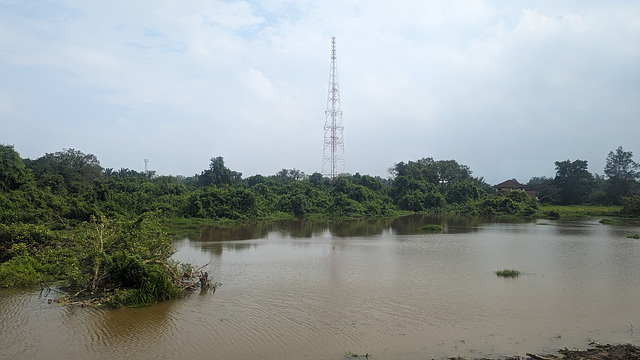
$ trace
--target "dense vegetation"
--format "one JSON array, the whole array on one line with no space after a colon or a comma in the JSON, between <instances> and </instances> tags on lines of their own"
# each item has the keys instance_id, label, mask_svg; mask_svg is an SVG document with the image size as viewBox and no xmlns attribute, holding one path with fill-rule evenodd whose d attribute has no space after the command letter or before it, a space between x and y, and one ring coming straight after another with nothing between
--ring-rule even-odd
<instances>
[{"instance_id":1,"label":"dense vegetation","mask_svg":"<svg viewBox=\"0 0 640 360\"><path fill-rule=\"evenodd\" d=\"M172 254L170 239L160 229L159 221L217 221L286 218L380 217L393 216L403 212L449 212L481 216L529 216L544 212L551 217L559 214L553 205L619 205L624 215L640 216L640 195L638 191L638 164L621 147L607 157L606 178L588 173L586 160L556 162L556 178L535 177L528 183L530 190L536 191L542 207L536 197L522 191L499 194L481 178L473 177L470 168L453 160L436 160L429 158L397 163L389 169L390 179L357 174L328 179L317 173L307 175L295 169L284 169L271 176L257 175L243 178L242 174L227 168L222 157L212 158L208 169L190 177L157 175L153 172L139 172L124 168L117 170L102 167L96 156L72 149L47 154L34 160L24 159L10 146L0 144L0 286L28 286L60 280L75 293L107 293L115 305L149 303L181 295L180 273L184 270L169 260Z\"/></svg>"}]
</instances>

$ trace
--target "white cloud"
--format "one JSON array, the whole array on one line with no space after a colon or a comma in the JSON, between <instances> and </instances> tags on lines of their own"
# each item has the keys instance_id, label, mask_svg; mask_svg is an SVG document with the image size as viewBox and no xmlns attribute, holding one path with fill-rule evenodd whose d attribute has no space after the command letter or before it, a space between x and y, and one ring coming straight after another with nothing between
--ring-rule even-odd
<instances>
[{"instance_id":1,"label":"white cloud","mask_svg":"<svg viewBox=\"0 0 640 360\"><path fill-rule=\"evenodd\" d=\"M158 170L189 175L200 171L212 156L222 155L246 174L269 174L287 166L310 172L319 170L329 65L330 37L336 36L344 118L347 171L383 175L392 163L429 156L456 159L470 166L475 174L495 182L516 176L521 182L553 170L553 162L574 155L597 163L620 144L633 152L639 107L640 5L625 1L511 2L500 4L480 0L452 1L257 1L123 2L96 3L71 0L37 3L15 3L0 13L0 74L4 90L0 94L0 121L8 122L7 110L21 114L50 137L38 138L38 147L16 135L17 150L20 146L57 151L57 146L77 148L78 139L56 131L73 129L106 162L117 168L123 156L153 158ZM102 131L105 121L130 132ZM115 140L125 149L116 154L111 144ZM28 128L21 123L13 135ZM625 127L625 132L615 133L613 127ZM530 166L515 166L524 158ZM154 144L173 144L172 150Z\"/></svg>"}]
</instances>

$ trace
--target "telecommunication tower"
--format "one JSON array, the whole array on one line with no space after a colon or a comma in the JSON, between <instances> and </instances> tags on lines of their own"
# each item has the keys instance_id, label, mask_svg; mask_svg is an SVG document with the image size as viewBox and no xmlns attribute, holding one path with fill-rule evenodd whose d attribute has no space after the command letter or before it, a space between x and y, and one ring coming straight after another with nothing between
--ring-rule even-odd
<instances>
[{"instance_id":1,"label":"telecommunication tower","mask_svg":"<svg viewBox=\"0 0 640 360\"><path fill-rule=\"evenodd\" d=\"M144 159L144 173L147 174L148 174L148 167L149 159Z\"/></svg>"},{"instance_id":2,"label":"telecommunication tower","mask_svg":"<svg viewBox=\"0 0 640 360\"><path fill-rule=\"evenodd\" d=\"M325 113L324 138L323 154L322 171L323 175L333 179L345 171L345 167L342 116L339 88L336 52L336 38L332 36L331 47L331 54L330 77L328 89L327 107Z\"/></svg>"}]
</instances>

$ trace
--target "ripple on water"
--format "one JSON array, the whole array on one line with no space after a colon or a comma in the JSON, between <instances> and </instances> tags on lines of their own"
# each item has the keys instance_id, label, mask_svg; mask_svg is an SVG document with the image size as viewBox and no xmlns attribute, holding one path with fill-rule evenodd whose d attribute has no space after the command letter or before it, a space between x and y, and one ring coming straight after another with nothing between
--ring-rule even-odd
<instances>
[{"instance_id":1,"label":"ripple on water","mask_svg":"<svg viewBox=\"0 0 640 360\"><path fill-rule=\"evenodd\" d=\"M55 297L55 293L51 292L8 290L0 290L0 344L2 356L9 358L32 358L37 357L41 354L46 355L47 351L42 351L43 348L48 349L55 348L56 327L59 323L59 317L64 310L50 303Z\"/></svg>"},{"instance_id":2,"label":"ripple on water","mask_svg":"<svg viewBox=\"0 0 640 360\"><path fill-rule=\"evenodd\" d=\"M622 235L610 234L607 227L596 225L582 229L555 223L549 226L487 224L470 232L395 236L392 231L372 238L315 237L301 240L274 236L264 240L234 242L251 246L224 247L214 254L202 252L203 262L216 263L215 279L225 284L215 292L194 293L181 300L165 302L146 308L110 310L69 308L46 304L47 298L34 293L0 292L0 357L28 359L110 358L277 359L342 359L345 352L371 353L378 359L409 359L514 355L563 347L585 347L587 337L602 342L640 342L640 331L630 332L630 323L640 322L640 311L636 301L640 296L640 241L627 239L623 233L639 233L640 228L625 228ZM526 272L523 277L506 280L495 277L494 270L509 266Z\"/></svg>"}]
</instances>

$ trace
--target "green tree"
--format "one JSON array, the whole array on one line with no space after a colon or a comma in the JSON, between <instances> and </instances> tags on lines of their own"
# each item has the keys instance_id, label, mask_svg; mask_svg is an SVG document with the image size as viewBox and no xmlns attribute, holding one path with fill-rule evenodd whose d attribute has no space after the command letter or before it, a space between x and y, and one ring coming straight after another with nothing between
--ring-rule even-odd
<instances>
[{"instance_id":1,"label":"green tree","mask_svg":"<svg viewBox=\"0 0 640 360\"><path fill-rule=\"evenodd\" d=\"M422 181L439 186L445 192L457 182L472 180L471 176L472 172L468 166L459 164L456 160L441 160L435 161L433 158L429 157L414 161L410 161L407 163L401 162L396 164L389 169L390 174L396 178L404 176L411 177L419 181Z\"/></svg>"},{"instance_id":2,"label":"green tree","mask_svg":"<svg viewBox=\"0 0 640 360\"><path fill-rule=\"evenodd\" d=\"M307 178L304 172L301 171L294 168L295 169L283 169L278 172L273 176L270 177L276 181L276 182L284 184L289 184L297 181L301 181Z\"/></svg>"},{"instance_id":3,"label":"green tree","mask_svg":"<svg viewBox=\"0 0 640 360\"><path fill-rule=\"evenodd\" d=\"M378 193L386 193L387 188L384 185L379 177L375 178L368 175L361 175L357 172L353 177L354 184L361 185L369 189Z\"/></svg>"},{"instance_id":4,"label":"green tree","mask_svg":"<svg viewBox=\"0 0 640 360\"><path fill-rule=\"evenodd\" d=\"M535 191L541 203L549 204L555 201L559 198L558 189L555 185L554 178L546 177L545 175L540 177L532 177L528 182L527 186L531 191Z\"/></svg>"},{"instance_id":5,"label":"green tree","mask_svg":"<svg viewBox=\"0 0 640 360\"><path fill-rule=\"evenodd\" d=\"M431 191L423 192L419 190L414 190L404 194L404 196L396 203L401 210L407 210L416 212L423 211L439 211L446 203L443 195L437 191Z\"/></svg>"},{"instance_id":6,"label":"green tree","mask_svg":"<svg viewBox=\"0 0 640 360\"><path fill-rule=\"evenodd\" d=\"M479 188L470 181L465 181L454 184L446 193L446 197L447 203L452 204L463 204L469 201L474 201L480 199L484 194L485 196L485 191Z\"/></svg>"},{"instance_id":7,"label":"green tree","mask_svg":"<svg viewBox=\"0 0 640 360\"><path fill-rule=\"evenodd\" d=\"M324 178L321 173L317 172L315 172L309 176L309 182L315 186L322 186L326 184L329 180L329 179Z\"/></svg>"},{"instance_id":8,"label":"green tree","mask_svg":"<svg viewBox=\"0 0 640 360\"><path fill-rule=\"evenodd\" d=\"M241 178L242 174L231 170L225 166L223 157L219 157L211 158L209 169L205 170L198 178L198 182L200 186L221 185L236 185L241 183Z\"/></svg>"},{"instance_id":9,"label":"green tree","mask_svg":"<svg viewBox=\"0 0 640 360\"><path fill-rule=\"evenodd\" d=\"M636 193L634 196L626 197L622 197L621 202L622 203L621 214L629 216L640 216L640 193Z\"/></svg>"},{"instance_id":10,"label":"green tree","mask_svg":"<svg viewBox=\"0 0 640 360\"><path fill-rule=\"evenodd\" d=\"M410 177L418 180L425 181L432 184L437 184L439 181L439 175L433 158L429 157L427 158L423 158L416 161L410 161L407 163L401 162L396 164L387 171L395 178L404 177Z\"/></svg>"},{"instance_id":11,"label":"green tree","mask_svg":"<svg viewBox=\"0 0 640 360\"><path fill-rule=\"evenodd\" d=\"M471 175L472 173L468 166L459 164L454 160L441 160L436 162L436 167L438 175L439 180L439 184L443 191L444 192L457 183L464 181L468 181L472 179Z\"/></svg>"},{"instance_id":12,"label":"green tree","mask_svg":"<svg viewBox=\"0 0 640 360\"><path fill-rule=\"evenodd\" d=\"M48 153L41 157L35 160L25 160L25 164L33 171L36 181L41 188L47 187L51 180L51 175L60 175L64 180L64 184L68 192L74 194L81 193L90 189L94 181L102 178L103 174L103 170L97 157L91 154L85 154L78 150L72 149L65 149L55 153Z\"/></svg>"},{"instance_id":13,"label":"green tree","mask_svg":"<svg viewBox=\"0 0 640 360\"><path fill-rule=\"evenodd\" d=\"M604 171L608 179L606 180L605 191L607 195L613 203L619 204L623 196L628 196L636 186L636 181L640 176L640 165L633 160L633 153L630 151L624 151L621 145L614 151L610 151L607 157Z\"/></svg>"},{"instance_id":14,"label":"green tree","mask_svg":"<svg viewBox=\"0 0 640 360\"><path fill-rule=\"evenodd\" d=\"M565 205L570 204L582 204L587 200L594 186L594 182L593 175L588 170L588 162L585 160L576 160L572 162L569 159L564 161L556 161L556 175L554 182L559 191L560 202Z\"/></svg>"},{"instance_id":15,"label":"green tree","mask_svg":"<svg viewBox=\"0 0 640 360\"><path fill-rule=\"evenodd\" d=\"M0 144L0 192L20 189L18 188L34 180L31 175L27 170L19 154L14 150L13 146L4 145Z\"/></svg>"}]
</instances>

